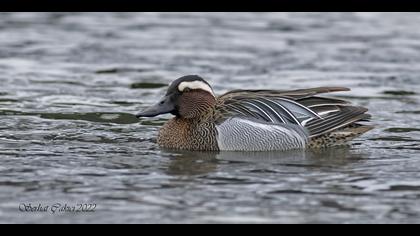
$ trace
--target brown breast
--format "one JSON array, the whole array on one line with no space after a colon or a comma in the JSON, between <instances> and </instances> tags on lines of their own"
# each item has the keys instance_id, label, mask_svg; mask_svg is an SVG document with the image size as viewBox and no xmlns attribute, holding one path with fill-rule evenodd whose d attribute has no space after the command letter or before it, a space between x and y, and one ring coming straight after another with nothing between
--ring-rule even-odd
<instances>
[{"instance_id":1,"label":"brown breast","mask_svg":"<svg viewBox=\"0 0 420 236\"><path fill-rule=\"evenodd\" d=\"M160 129L157 141L158 141L159 146L167 148L175 149L190 150L204 150L211 151L218 150L216 135L217 135L216 128L213 122L188 119L180 118L174 118L170 120Z\"/></svg>"}]
</instances>

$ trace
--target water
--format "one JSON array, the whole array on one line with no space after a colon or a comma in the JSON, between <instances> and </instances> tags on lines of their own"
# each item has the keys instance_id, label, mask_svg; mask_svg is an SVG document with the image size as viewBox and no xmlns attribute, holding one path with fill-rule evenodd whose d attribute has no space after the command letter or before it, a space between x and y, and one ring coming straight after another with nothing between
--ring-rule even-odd
<instances>
[{"instance_id":1,"label":"water","mask_svg":"<svg viewBox=\"0 0 420 236\"><path fill-rule=\"evenodd\" d=\"M0 13L0 222L5 223L327 223L420 223L420 130L419 125L420 103L420 14L411 13L81 13ZM369 108L376 129L355 140L352 146L315 152L259 153L200 153L163 150L156 145L156 131L170 116L139 120L132 115L158 99L172 80L187 74L199 74L211 83L218 94L237 88L264 88L293 89L320 86L347 86L353 90L335 95ZM96 203L95 212L21 212L18 207L24 204L50 206L57 203L71 205Z\"/></svg>"}]
</instances>

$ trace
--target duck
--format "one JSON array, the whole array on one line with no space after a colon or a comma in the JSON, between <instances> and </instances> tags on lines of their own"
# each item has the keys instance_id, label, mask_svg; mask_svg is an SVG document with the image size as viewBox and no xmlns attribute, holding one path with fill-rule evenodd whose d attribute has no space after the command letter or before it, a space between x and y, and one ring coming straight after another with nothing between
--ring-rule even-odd
<instances>
[{"instance_id":1,"label":"duck","mask_svg":"<svg viewBox=\"0 0 420 236\"><path fill-rule=\"evenodd\" d=\"M349 101L319 95L335 92L349 91L351 89L344 87L320 87L292 90L267 90L238 89L216 96L212 87L208 82L198 75L187 75L174 80L168 87L165 95L156 104L149 107L136 114L137 118L153 117L164 114L172 114L174 117L166 122L159 130L156 143L162 148L195 151L283 151L297 149L313 149L326 148L339 145L345 145L350 141L372 129L374 127L363 122L370 121L371 115L367 113L368 109L361 106L352 105Z\"/></svg>"}]
</instances>

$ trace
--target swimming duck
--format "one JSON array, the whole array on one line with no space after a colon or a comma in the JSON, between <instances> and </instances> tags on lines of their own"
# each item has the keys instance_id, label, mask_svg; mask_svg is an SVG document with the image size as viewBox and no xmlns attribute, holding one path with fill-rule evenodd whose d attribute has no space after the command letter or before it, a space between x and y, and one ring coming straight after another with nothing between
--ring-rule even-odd
<instances>
[{"instance_id":1,"label":"swimming duck","mask_svg":"<svg viewBox=\"0 0 420 236\"><path fill-rule=\"evenodd\" d=\"M135 115L139 117L152 117L162 114L169 113L176 116L165 123L159 132L157 140L159 146L172 149L212 151L265 151L316 148L321 148L344 144L348 141L370 130L372 126L357 123L369 119L368 109L358 106L354 106L343 100L318 96L318 94L350 90L343 87L321 87L288 91L274 90L234 90L217 97L210 84L202 78L196 75L188 75L177 79L171 83L164 97L156 104Z\"/></svg>"}]
</instances>

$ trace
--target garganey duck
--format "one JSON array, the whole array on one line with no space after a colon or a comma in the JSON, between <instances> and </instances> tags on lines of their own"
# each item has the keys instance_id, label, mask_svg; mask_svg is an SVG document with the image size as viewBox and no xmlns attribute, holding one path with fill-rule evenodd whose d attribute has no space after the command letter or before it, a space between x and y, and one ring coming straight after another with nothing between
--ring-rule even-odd
<instances>
[{"instance_id":1,"label":"garganey duck","mask_svg":"<svg viewBox=\"0 0 420 236\"><path fill-rule=\"evenodd\" d=\"M171 83L164 97L156 104L137 114L136 117L152 117L162 114L170 113L175 116L160 128L157 140L159 146L172 149L212 151L267 151L312 148L321 148L344 144L348 141L370 130L372 126L365 125L357 122L366 121L370 118L366 108L353 105L343 100L318 96L318 94L350 90L346 87L321 87L288 91L274 90L235 90L217 97L208 82L196 75L188 75L180 78Z\"/></svg>"}]
</instances>

